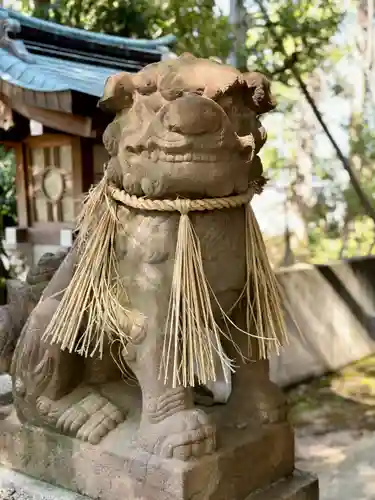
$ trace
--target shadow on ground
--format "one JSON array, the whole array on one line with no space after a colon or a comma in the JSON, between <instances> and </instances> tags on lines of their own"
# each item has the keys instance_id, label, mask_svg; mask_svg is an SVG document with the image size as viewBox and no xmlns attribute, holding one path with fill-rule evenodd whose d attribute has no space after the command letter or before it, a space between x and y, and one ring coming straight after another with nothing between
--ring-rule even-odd
<instances>
[{"instance_id":1,"label":"shadow on ground","mask_svg":"<svg viewBox=\"0 0 375 500\"><path fill-rule=\"evenodd\" d=\"M338 372L299 386L287 391L290 407L290 419L296 430L297 442L296 451L298 467L317 473L320 480L321 500L375 500L375 357L369 357L349 366Z\"/></svg>"},{"instance_id":2,"label":"shadow on ground","mask_svg":"<svg viewBox=\"0 0 375 500\"><path fill-rule=\"evenodd\" d=\"M368 430L375 431L375 357L368 357L335 373L325 376L306 384L302 384L288 391L288 398L290 406L290 418L295 427L308 429L310 433L324 433L341 430Z\"/></svg>"}]
</instances>

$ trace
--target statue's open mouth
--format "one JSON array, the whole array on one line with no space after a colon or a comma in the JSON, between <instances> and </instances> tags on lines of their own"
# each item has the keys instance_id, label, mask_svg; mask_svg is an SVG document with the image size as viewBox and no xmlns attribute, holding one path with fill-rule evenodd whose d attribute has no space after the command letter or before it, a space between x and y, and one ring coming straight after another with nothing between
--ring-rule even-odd
<instances>
[{"instance_id":1,"label":"statue's open mouth","mask_svg":"<svg viewBox=\"0 0 375 500\"><path fill-rule=\"evenodd\" d=\"M216 163L220 162L229 161L234 155L233 151L222 151L219 155L214 153L202 151L196 152L177 153L175 152L167 152L160 150L143 150L140 155L141 157L149 159L155 162L160 161L164 161L170 163L185 163L189 162L200 163Z\"/></svg>"},{"instance_id":2,"label":"statue's open mouth","mask_svg":"<svg viewBox=\"0 0 375 500\"><path fill-rule=\"evenodd\" d=\"M225 134L206 134L199 138L192 136L184 136L181 134L168 131L154 130L150 130L144 135L138 138L133 142L132 138L125 139L122 148L124 156L137 157L146 161L173 163L216 163L221 164L231 162L247 162L251 154L251 143L250 148L246 138L239 137L236 133L229 131Z\"/></svg>"}]
</instances>

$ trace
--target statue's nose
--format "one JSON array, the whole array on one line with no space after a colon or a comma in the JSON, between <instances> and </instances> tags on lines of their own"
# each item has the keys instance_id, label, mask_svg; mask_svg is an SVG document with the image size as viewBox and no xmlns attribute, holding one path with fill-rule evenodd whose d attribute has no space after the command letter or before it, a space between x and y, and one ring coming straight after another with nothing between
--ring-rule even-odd
<instances>
[{"instance_id":1,"label":"statue's nose","mask_svg":"<svg viewBox=\"0 0 375 500\"><path fill-rule=\"evenodd\" d=\"M163 118L164 125L171 131L180 133L184 135L196 135L215 132L222 127L223 112L219 106L213 101L207 98L198 96L186 96L177 99L169 104L166 108Z\"/></svg>"}]
</instances>

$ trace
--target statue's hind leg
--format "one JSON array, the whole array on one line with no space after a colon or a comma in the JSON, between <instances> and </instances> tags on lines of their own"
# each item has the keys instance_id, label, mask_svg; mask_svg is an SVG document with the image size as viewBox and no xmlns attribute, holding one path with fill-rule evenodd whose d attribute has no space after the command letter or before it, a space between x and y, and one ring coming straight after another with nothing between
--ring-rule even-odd
<instances>
[{"instance_id":1,"label":"statue's hind leg","mask_svg":"<svg viewBox=\"0 0 375 500\"><path fill-rule=\"evenodd\" d=\"M204 411L194 408L191 389L180 386L172 387L172 362L168 368L168 378L164 381L164 371L161 376L160 364L162 357L164 339L163 334L163 324L156 328L151 328L152 323L157 326L157 318L148 317L148 327L139 330L136 335L132 335L133 340L126 354L126 360L136 375L140 384L142 392L142 414L139 433L140 445L149 452L168 458L176 458L184 460L212 453L215 449L215 429Z\"/></svg>"},{"instance_id":2,"label":"statue's hind leg","mask_svg":"<svg viewBox=\"0 0 375 500\"><path fill-rule=\"evenodd\" d=\"M236 362L237 367L233 379L232 393L224 411L224 419L227 415L231 420L235 419L238 425L243 425L250 421L264 423L272 423L286 420L287 410L286 399L281 389L269 379L269 360L259 360L257 339L249 337L245 334L233 328L232 337L241 352L249 356L243 360L231 343L223 339L223 343L226 347L227 352ZM242 330L246 331L246 311L241 303L233 315L233 320ZM247 397L243 398L246 392ZM256 333L255 328L252 333Z\"/></svg>"},{"instance_id":3,"label":"statue's hind leg","mask_svg":"<svg viewBox=\"0 0 375 500\"><path fill-rule=\"evenodd\" d=\"M84 370L85 360L76 354L60 350L59 346L46 343L42 339L43 334L59 304L58 300L51 298L46 298L39 303L32 313L23 331L15 353L12 369L15 405L20 419L25 420L35 425L46 426L64 433L95 444L125 418L122 412L106 399L84 382Z\"/></svg>"}]
</instances>

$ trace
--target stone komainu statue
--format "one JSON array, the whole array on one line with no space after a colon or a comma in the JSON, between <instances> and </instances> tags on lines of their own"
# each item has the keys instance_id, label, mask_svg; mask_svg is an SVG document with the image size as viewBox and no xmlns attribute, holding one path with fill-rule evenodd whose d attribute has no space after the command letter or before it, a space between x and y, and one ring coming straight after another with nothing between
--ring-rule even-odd
<instances>
[{"instance_id":1,"label":"stone komainu statue","mask_svg":"<svg viewBox=\"0 0 375 500\"><path fill-rule=\"evenodd\" d=\"M268 262L261 234L250 205L251 198L262 191L265 182L258 153L267 138L258 116L274 108L269 82L259 73L241 73L234 68L184 54L177 59L149 65L135 75L122 73L108 79L100 106L116 116L104 134L104 143L110 155L103 179L88 195L78 225L78 237L72 249L43 284L41 297L34 310L25 309L24 319L15 326L8 309L6 329L19 337L11 365L15 404L20 419L95 443L126 420L126 412L104 396L98 388L111 381L118 381L119 396L129 388L122 380L125 372L137 378L142 397L142 413L139 426L139 446L151 453L185 460L212 453L216 446L216 425L202 408L195 405L194 397L202 387L213 388L218 380L230 381L234 371L232 394L220 414L228 421L272 421L283 417L283 399L268 378L267 352L279 349L285 335L279 290Z\"/></svg>"}]
</instances>

